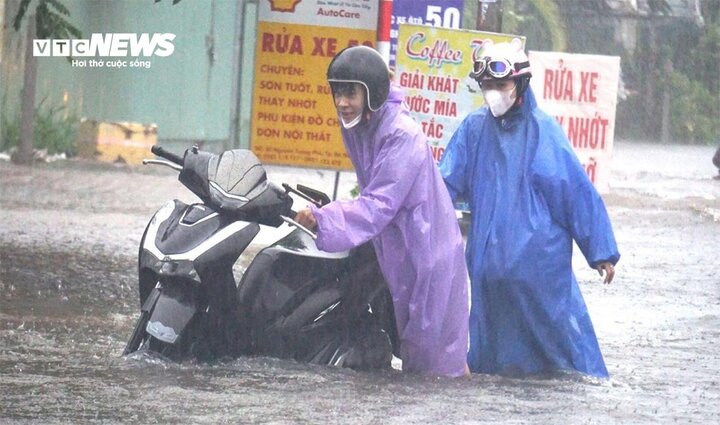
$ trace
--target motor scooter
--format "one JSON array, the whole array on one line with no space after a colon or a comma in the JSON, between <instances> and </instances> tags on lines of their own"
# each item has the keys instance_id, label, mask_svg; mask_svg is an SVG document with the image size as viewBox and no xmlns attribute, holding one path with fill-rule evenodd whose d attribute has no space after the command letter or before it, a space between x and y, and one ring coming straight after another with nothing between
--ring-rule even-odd
<instances>
[{"instance_id":1,"label":"motor scooter","mask_svg":"<svg viewBox=\"0 0 720 425\"><path fill-rule=\"evenodd\" d=\"M305 186L277 185L267 180L266 170L250 150L237 149L215 154L192 147L181 157L154 145L152 151L159 159L148 159L143 163L167 166L179 172L179 181L202 201L190 204L175 200L168 202L153 215L142 236L138 256L140 315L122 355L144 351L176 361L193 360L204 361L248 355L270 356L310 363L365 369L387 368L399 348L391 297L370 243L345 252L327 253L317 248L314 233L293 220L293 194L320 207L330 202L327 195ZM264 226L280 227L284 222L295 228L286 235L258 252L236 285L232 267Z\"/></svg>"}]
</instances>

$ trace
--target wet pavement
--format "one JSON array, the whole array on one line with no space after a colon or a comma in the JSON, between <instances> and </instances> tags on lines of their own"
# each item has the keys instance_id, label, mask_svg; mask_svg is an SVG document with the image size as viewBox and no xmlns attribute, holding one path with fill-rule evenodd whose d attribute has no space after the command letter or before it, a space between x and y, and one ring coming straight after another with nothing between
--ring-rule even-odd
<instances>
[{"instance_id":1,"label":"wet pavement","mask_svg":"<svg viewBox=\"0 0 720 425\"><path fill-rule=\"evenodd\" d=\"M293 424L298 423L386 424L565 423L571 424L645 423L720 423L720 284L718 245L720 238L720 181L713 180L712 147L617 143L610 192L605 197L622 255L614 283L606 287L579 255L573 261L611 377L606 381L572 375L518 379L481 375L455 380L404 375L397 371L359 372L265 358L244 358L211 364L173 364L138 355L126 359L120 356L137 314L136 262L137 246L148 219L167 199L194 200L170 170L136 168L71 160L24 168L0 161L0 423L209 423ZM272 181L299 182L331 192L335 173L268 167ZM284 232L265 229L252 251ZM343 173L339 194L343 198L354 184L350 174Z\"/></svg>"}]
</instances>

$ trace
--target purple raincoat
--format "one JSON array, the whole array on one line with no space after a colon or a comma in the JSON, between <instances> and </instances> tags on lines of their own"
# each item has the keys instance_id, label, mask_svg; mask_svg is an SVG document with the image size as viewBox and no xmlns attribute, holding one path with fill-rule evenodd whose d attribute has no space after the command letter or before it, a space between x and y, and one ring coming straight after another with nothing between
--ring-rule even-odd
<instances>
[{"instance_id":1,"label":"purple raincoat","mask_svg":"<svg viewBox=\"0 0 720 425\"><path fill-rule=\"evenodd\" d=\"M464 375L468 341L468 282L463 243L450 197L433 159L424 135L403 104L402 91L392 86L387 102L368 119L350 130L342 129L345 146L355 168L361 192L357 199L333 202L320 209L310 206L318 224L318 248L331 252L346 250L372 239L383 274L388 283L393 299L404 371L450 376Z\"/></svg>"}]
</instances>

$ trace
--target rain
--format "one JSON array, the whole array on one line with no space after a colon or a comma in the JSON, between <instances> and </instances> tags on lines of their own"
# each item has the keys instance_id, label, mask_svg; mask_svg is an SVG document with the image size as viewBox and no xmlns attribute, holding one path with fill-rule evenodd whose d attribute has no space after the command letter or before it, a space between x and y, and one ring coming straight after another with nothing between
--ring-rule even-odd
<instances>
[{"instance_id":1,"label":"rain","mask_svg":"<svg viewBox=\"0 0 720 425\"><path fill-rule=\"evenodd\" d=\"M605 285L575 247L573 265L611 378L599 379L571 373L518 377L473 374L470 378L450 379L401 373L397 358L390 369L363 371L253 355L207 362L175 362L140 352L121 356L138 316L138 247L148 220L168 201L199 202L170 169L83 156L74 145L82 116L91 116L95 104L113 120L126 83L139 97L144 90L157 95L143 80L152 74L183 83L156 56L132 70L82 69L83 86L66 81L71 64L62 57L39 66L36 100L35 146L30 165L18 160L22 104L19 91L23 84L22 53L25 23L18 32L11 27L19 1L1 0L0 86L2 119L0 149L0 422L9 424L122 423L263 424L340 423L345 424L720 423L720 277L717 247L720 235L720 170L711 162L720 144L720 37L720 8L717 0L573 1L506 0L495 2L464 1L462 29L493 29L526 36L529 50L620 56L621 73L613 144L603 194L622 256L612 285ZM220 11L235 10L235 2L216 0L199 5L162 0L154 4L125 6L147 9L154 17L205 12L200 41L203 53L198 97L189 101L168 90L166 108L188 114L174 123L189 136L164 136L165 127L137 127L176 154L195 143L212 152L246 146L252 134L240 103L236 128L229 118L204 94L229 92L214 85L232 65L232 44L224 48L216 28L225 28ZM307 185L340 199L352 199L358 187L352 170L336 171L334 158L319 166L265 165L269 182ZM265 226L232 268L238 281L258 251L292 231L285 223L277 228ZM84 38L93 32L124 32L117 24L106 30L81 24L83 13L111 16L115 6L87 10L83 0L62 0L71 13L64 18L82 29ZM322 103L312 98L293 110L275 107L274 113L303 117ZM133 104L130 120L141 122L162 99L150 106ZM175 55L182 55L181 32L188 29L175 20ZM277 132L305 131L293 120L275 124ZM117 71L117 81L104 88L90 85ZM249 16L259 2L238 2ZM67 83L67 101L54 88ZM154 32L162 29L149 27L126 32ZM188 102L205 112L200 120ZM592 42L607 32L607 43ZM315 155L312 147L299 160Z\"/></svg>"}]
</instances>

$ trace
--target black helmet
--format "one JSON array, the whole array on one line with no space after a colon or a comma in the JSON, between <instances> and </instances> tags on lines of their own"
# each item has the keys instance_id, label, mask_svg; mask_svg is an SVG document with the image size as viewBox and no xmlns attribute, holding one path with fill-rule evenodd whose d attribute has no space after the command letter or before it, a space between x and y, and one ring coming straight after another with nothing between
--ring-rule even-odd
<instances>
[{"instance_id":1,"label":"black helmet","mask_svg":"<svg viewBox=\"0 0 720 425\"><path fill-rule=\"evenodd\" d=\"M367 94L367 106L372 111L378 110L385 102L388 96L390 83L389 70L381 55L375 49L361 45L346 48L338 53L333 59L328 67L327 78L332 87L333 83L359 83L365 87Z\"/></svg>"}]
</instances>

